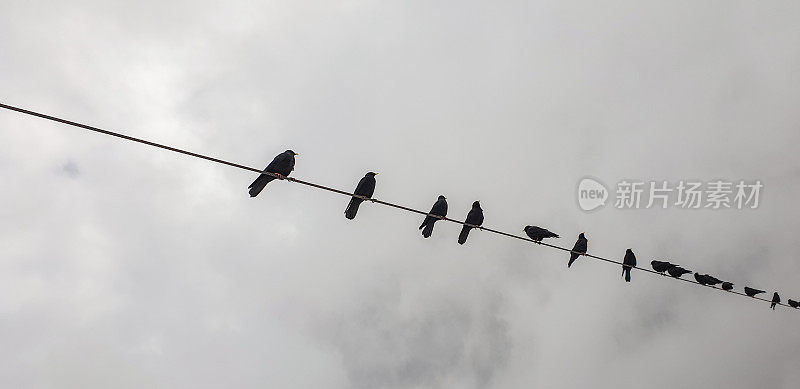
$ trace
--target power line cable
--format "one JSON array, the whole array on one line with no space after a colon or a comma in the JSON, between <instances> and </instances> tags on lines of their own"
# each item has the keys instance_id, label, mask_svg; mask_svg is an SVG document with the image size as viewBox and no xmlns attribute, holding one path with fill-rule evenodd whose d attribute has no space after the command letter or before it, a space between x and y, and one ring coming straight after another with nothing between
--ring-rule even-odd
<instances>
[{"instance_id":1,"label":"power line cable","mask_svg":"<svg viewBox=\"0 0 800 389\"><path fill-rule=\"evenodd\" d=\"M535 241L529 238L486 227L473 225L457 220L428 213L420 210L373 198L368 198L338 189L291 177L285 177L254 168L201 154L177 148L84 124L33 111L0 103L0 107L9 110L96 132L155 147L233 167L257 173L271 175L277 178L328 191L351 197L358 197L371 202L422 215L431 216L439 219L473 227L481 230L508 237L530 242L551 248L572 253L571 249L544 242ZM772 300L756 296L749 296L744 293L733 290L724 290L711 285L705 285L693 280L667 276L650 269L636 266L632 268L646 272L725 292L767 302ZM587 253L575 253L597 260L622 266L622 262ZM786 303L781 302L777 305L789 307Z\"/></svg>"}]
</instances>

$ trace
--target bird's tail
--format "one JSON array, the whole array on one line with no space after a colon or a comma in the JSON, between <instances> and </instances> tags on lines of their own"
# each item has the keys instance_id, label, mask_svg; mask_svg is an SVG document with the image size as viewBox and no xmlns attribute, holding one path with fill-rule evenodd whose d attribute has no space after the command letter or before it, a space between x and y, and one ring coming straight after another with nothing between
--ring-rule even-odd
<instances>
[{"instance_id":1,"label":"bird's tail","mask_svg":"<svg viewBox=\"0 0 800 389\"><path fill-rule=\"evenodd\" d=\"M573 264L578 257L580 255L573 253L571 253L569 262L568 263L568 269Z\"/></svg>"},{"instance_id":2,"label":"bird's tail","mask_svg":"<svg viewBox=\"0 0 800 389\"><path fill-rule=\"evenodd\" d=\"M351 219L351 220L355 218L359 207L361 203L364 200L354 197L352 197L345 211L345 215L347 219Z\"/></svg>"},{"instance_id":3,"label":"bird's tail","mask_svg":"<svg viewBox=\"0 0 800 389\"><path fill-rule=\"evenodd\" d=\"M269 182L275 179L275 177L265 174L261 174L256 179L249 187L249 193L250 197L256 197L264 188Z\"/></svg>"},{"instance_id":4,"label":"bird's tail","mask_svg":"<svg viewBox=\"0 0 800 389\"><path fill-rule=\"evenodd\" d=\"M422 234L424 238L429 238L432 234L434 226L434 222L432 221L428 223L424 226L424 227Z\"/></svg>"},{"instance_id":5,"label":"bird's tail","mask_svg":"<svg viewBox=\"0 0 800 389\"><path fill-rule=\"evenodd\" d=\"M626 282L630 282L631 280L631 269L629 268L625 268L627 269L623 269L623 273L625 274L625 280Z\"/></svg>"},{"instance_id":6,"label":"bird's tail","mask_svg":"<svg viewBox=\"0 0 800 389\"><path fill-rule=\"evenodd\" d=\"M471 227L464 225L461 231L458 239L458 243L463 245L466 241L469 233L472 227Z\"/></svg>"},{"instance_id":7,"label":"bird's tail","mask_svg":"<svg viewBox=\"0 0 800 389\"><path fill-rule=\"evenodd\" d=\"M421 230L429 224L432 220L433 219L429 216L426 216L421 224L418 229Z\"/></svg>"}]
</instances>

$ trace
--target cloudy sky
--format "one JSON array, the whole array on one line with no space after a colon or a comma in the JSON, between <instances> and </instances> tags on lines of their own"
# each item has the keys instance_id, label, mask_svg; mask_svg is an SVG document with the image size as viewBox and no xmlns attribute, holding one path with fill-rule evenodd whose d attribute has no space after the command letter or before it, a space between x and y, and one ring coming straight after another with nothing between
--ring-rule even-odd
<instances>
[{"instance_id":1,"label":"cloudy sky","mask_svg":"<svg viewBox=\"0 0 800 389\"><path fill-rule=\"evenodd\" d=\"M449 197L450 217L463 218L474 200L482 200L487 226L518 233L526 223L544 226L562 235L557 244L568 246L585 230L592 253L617 258L632 247L642 264L663 257L734 282L800 298L797 196L800 186L797 146L800 142L800 2L791 1L562 2L383 1L61 2L7 0L0 2L0 101L261 168L287 147L300 152L294 176L351 191L367 170L380 172L375 197L427 210L441 193ZM438 223L431 239L424 240L417 229L422 217L365 203L354 222L343 218L346 197L276 181L254 200L246 194L254 174L2 110L0 122L0 386L20 388L216 388L220 387L375 388L685 387L794 388L800 383L798 312L638 272L625 284L617 266L583 259L567 271L565 253L476 231L464 247L457 244L458 225ZM612 185L621 180L762 180L761 206L756 210L603 209L587 214L577 207L575 185L587 175Z\"/></svg>"}]
</instances>

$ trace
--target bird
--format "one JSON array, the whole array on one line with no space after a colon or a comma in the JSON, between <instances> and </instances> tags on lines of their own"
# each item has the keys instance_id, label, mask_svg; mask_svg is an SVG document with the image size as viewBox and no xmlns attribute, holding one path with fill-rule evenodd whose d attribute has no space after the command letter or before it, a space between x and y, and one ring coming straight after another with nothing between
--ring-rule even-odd
<instances>
[{"instance_id":1,"label":"bird","mask_svg":"<svg viewBox=\"0 0 800 389\"><path fill-rule=\"evenodd\" d=\"M264 170L264 172L278 175L278 177L270 174L262 174L258 176L254 182L249 185L249 193L250 197L256 197L264 188L268 183L277 178L281 178L282 179L286 177L294 170L295 162L295 156L299 154L291 150L287 150L282 153L277 155L272 161Z\"/></svg>"},{"instance_id":2,"label":"bird","mask_svg":"<svg viewBox=\"0 0 800 389\"><path fill-rule=\"evenodd\" d=\"M448 208L446 197L442 195L440 195L437 200L432 207L429 213L425 218L419 228L422 232L423 237L426 238L430 237L432 234L435 222L445 217L446 217Z\"/></svg>"},{"instance_id":3,"label":"bird","mask_svg":"<svg viewBox=\"0 0 800 389\"><path fill-rule=\"evenodd\" d=\"M585 255L587 251L588 247L588 241L583 232L580 233L576 242L570 254L570 258L568 264L568 269L574 262L581 254Z\"/></svg>"},{"instance_id":4,"label":"bird","mask_svg":"<svg viewBox=\"0 0 800 389\"><path fill-rule=\"evenodd\" d=\"M770 308L774 310L777 304L781 302L781 300L779 294L776 292L774 292L771 302Z\"/></svg>"},{"instance_id":5,"label":"bird","mask_svg":"<svg viewBox=\"0 0 800 389\"><path fill-rule=\"evenodd\" d=\"M800 302L794 301L796 300L788 299L788 303L791 307L795 308L799 308L800 306Z\"/></svg>"},{"instance_id":6,"label":"bird","mask_svg":"<svg viewBox=\"0 0 800 389\"><path fill-rule=\"evenodd\" d=\"M533 241L537 242L541 242L545 238L558 238L560 236L546 229L537 226L533 226L527 225L523 230Z\"/></svg>"},{"instance_id":7,"label":"bird","mask_svg":"<svg viewBox=\"0 0 800 389\"><path fill-rule=\"evenodd\" d=\"M702 285L713 285L711 286L724 282L714 277L707 274L694 273L696 274L694 274L696 281Z\"/></svg>"},{"instance_id":8,"label":"bird","mask_svg":"<svg viewBox=\"0 0 800 389\"><path fill-rule=\"evenodd\" d=\"M709 285L709 283L707 279L707 276L696 272L694 273L694 277L699 284L704 285Z\"/></svg>"},{"instance_id":9,"label":"bird","mask_svg":"<svg viewBox=\"0 0 800 389\"><path fill-rule=\"evenodd\" d=\"M723 281L716 278L707 274L705 274L706 281L712 286L722 283Z\"/></svg>"},{"instance_id":10,"label":"bird","mask_svg":"<svg viewBox=\"0 0 800 389\"><path fill-rule=\"evenodd\" d=\"M691 273L691 271L683 268L679 266L677 266L667 270L667 273L671 276L675 278L679 278L683 275L687 273Z\"/></svg>"},{"instance_id":11,"label":"bird","mask_svg":"<svg viewBox=\"0 0 800 389\"><path fill-rule=\"evenodd\" d=\"M636 266L636 259L634 254L630 248L626 250L626 253L623 260L622 270L622 274L624 275L626 282L630 282L631 278L630 272L632 268Z\"/></svg>"},{"instance_id":12,"label":"bird","mask_svg":"<svg viewBox=\"0 0 800 389\"><path fill-rule=\"evenodd\" d=\"M733 289L734 284L730 282L723 282L721 286L723 290L729 291Z\"/></svg>"},{"instance_id":13,"label":"bird","mask_svg":"<svg viewBox=\"0 0 800 389\"><path fill-rule=\"evenodd\" d=\"M472 208L469 212L465 221L466 224L463 226L458 239L458 243L463 245L466 241L469 233L473 226L479 226L483 223L484 219L483 210L481 209L479 201L475 201L472 205Z\"/></svg>"},{"instance_id":14,"label":"bird","mask_svg":"<svg viewBox=\"0 0 800 389\"><path fill-rule=\"evenodd\" d=\"M672 264L669 262L654 260L650 262L652 267L656 272L663 273L671 268L676 267L679 265Z\"/></svg>"},{"instance_id":15,"label":"bird","mask_svg":"<svg viewBox=\"0 0 800 389\"><path fill-rule=\"evenodd\" d=\"M758 294L760 293L764 293L765 291L752 288L748 287L744 287L745 294L748 296L753 297Z\"/></svg>"},{"instance_id":16,"label":"bird","mask_svg":"<svg viewBox=\"0 0 800 389\"><path fill-rule=\"evenodd\" d=\"M374 193L376 182L375 176L379 173L372 172L368 172L359 182L354 192L355 195L362 196L369 199ZM365 200L361 198L353 196L350 201L345 211L346 218L351 220L355 218L360 204Z\"/></svg>"}]
</instances>

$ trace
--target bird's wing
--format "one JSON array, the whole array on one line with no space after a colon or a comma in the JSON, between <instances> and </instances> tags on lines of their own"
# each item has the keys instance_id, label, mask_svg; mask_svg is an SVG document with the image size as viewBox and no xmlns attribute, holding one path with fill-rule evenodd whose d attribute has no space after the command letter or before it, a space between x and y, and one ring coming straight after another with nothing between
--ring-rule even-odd
<instances>
[{"instance_id":1,"label":"bird's wing","mask_svg":"<svg viewBox=\"0 0 800 389\"><path fill-rule=\"evenodd\" d=\"M278 171L282 162L282 157L284 157L284 153L280 153L282 154L277 155L268 165L264 170L268 172L270 172L274 173Z\"/></svg>"},{"instance_id":2,"label":"bird's wing","mask_svg":"<svg viewBox=\"0 0 800 389\"><path fill-rule=\"evenodd\" d=\"M359 182L354 192L354 194L362 196L367 196L371 195L367 192L369 191L368 179L367 177L363 177Z\"/></svg>"},{"instance_id":3,"label":"bird's wing","mask_svg":"<svg viewBox=\"0 0 800 389\"><path fill-rule=\"evenodd\" d=\"M446 216L448 207L446 201L442 200L437 200L437 201L432 207L430 213L433 214L441 216Z\"/></svg>"}]
</instances>

